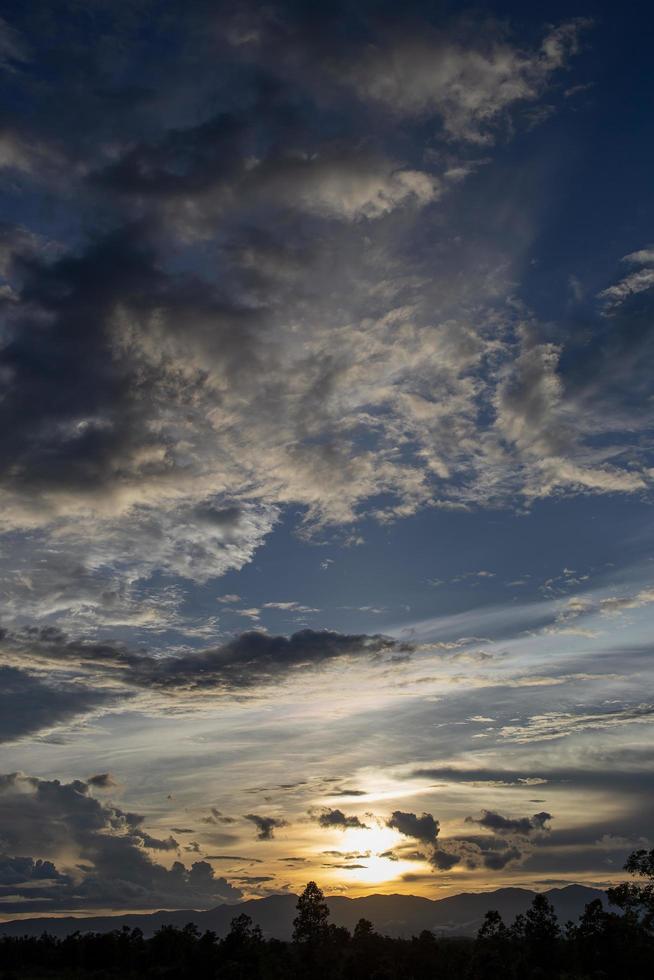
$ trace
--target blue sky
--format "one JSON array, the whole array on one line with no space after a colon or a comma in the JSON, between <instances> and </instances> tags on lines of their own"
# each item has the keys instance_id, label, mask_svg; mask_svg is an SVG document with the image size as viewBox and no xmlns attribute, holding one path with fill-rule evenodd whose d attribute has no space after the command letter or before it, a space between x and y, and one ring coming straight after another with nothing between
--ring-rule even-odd
<instances>
[{"instance_id":1,"label":"blue sky","mask_svg":"<svg viewBox=\"0 0 654 980\"><path fill-rule=\"evenodd\" d=\"M651 813L653 543L651 426L654 274L651 18L645 8L550 3L547 14L518 5L338 3L328 6L188 3L183 10L145 0L125 10L101 0L88 4L2 4L0 67L6 96L0 124L0 277L1 641L0 914L201 905L298 888L310 877L339 892L400 891L436 896L471 888L617 880L628 851L649 840Z\"/></svg>"}]
</instances>

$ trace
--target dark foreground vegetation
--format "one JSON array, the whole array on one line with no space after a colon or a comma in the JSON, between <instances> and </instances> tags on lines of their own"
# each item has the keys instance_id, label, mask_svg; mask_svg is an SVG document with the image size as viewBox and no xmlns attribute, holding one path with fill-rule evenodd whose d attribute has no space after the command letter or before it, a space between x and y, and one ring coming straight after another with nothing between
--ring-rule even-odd
<instances>
[{"instance_id":1,"label":"dark foreground vegetation","mask_svg":"<svg viewBox=\"0 0 654 980\"><path fill-rule=\"evenodd\" d=\"M654 976L654 850L633 852L625 868L637 879L609 891L609 900L616 911L606 911L599 900L590 903L577 923L560 924L547 897L537 894L529 910L507 926L497 912L489 910L475 940L438 938L428 931L410 939L392 939L376 933L371 922L361 918L353 933L329 923L329 912L320 889L311 881L299 899L292 943L265 938L247 915L235 917L229 934L223 939L208 931L201 935L192 923L181 929L167 925L147 940L138 929L124 929L102 934L73 934L62 940L51 936L0 939L0 980L62 978L192 980L420 980L646 980Z\"/></svg>"}]
</instances>

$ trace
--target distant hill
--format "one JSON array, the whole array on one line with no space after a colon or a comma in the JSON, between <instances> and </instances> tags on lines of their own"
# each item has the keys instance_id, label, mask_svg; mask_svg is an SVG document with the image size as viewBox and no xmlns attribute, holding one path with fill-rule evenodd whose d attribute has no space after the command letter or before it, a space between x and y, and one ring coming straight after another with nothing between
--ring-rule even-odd
<instances>
[{"instance_id":1,"label":"distant hill","mask_svg":"<svg viewBox=\"0 0 654 980\"><path fill-rule=\"evenodd\" d=\"M369 919L380 933L395 937L409 937L427 929L443 935L462 936L475 934L487 910L497 909L508 925L518 913L526 911L536 893L530 890L518 888L503 888L490 892L461 894L437 900L408 895L372 895L354 899L338 896L328 898L332 922L352 930L360 918ZM141 914L60 918L46 917L16 920L0 923L0 935L39 935L45 931L56 936L65 936L75 931L88 932L106 932L126 925L140 928L147 937L166 924L181 926L193 921L201 931L209 929L222 936L228 933L232 918L244 912L260 926L265 936L288 940L291 936L297 896L290 893L217 907L203 911L189 909ZM544 892L552 903L562 924L569 920L576 920L589 902L599 898L607 905L606 892L578 885L572 885L562 888Z\"/></svg>"}]
</instances>

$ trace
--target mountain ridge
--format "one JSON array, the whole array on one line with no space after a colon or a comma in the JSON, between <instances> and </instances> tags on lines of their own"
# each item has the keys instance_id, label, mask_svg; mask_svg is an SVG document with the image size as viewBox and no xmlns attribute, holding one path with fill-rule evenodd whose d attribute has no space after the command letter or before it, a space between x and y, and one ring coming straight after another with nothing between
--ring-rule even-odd
<instances>
[{"instance_id":1,"label":"mountain ridge","mask_svg":"<svg viewBox=\"0 0 654 980\"><path fill-rule=\"evenodd\" d=\"M374 894L360 897L330 896L326 898L333 923L352 930L360 918L370 919L378 932L395 937L409 937L426 929L442 935L460 936L474 935L488 910L497 909L508 924L518 914L526 911L537 893L530 889L507 887L488 892L465 892L439 899L430 899L423 896ZM182 909L157 911L150 913L120 913L116 915L51 917L43 916L0 922L0 935L41 935L44 931L61 938L73 932L108 932L126 925L141 929L147 938L164 925L182 926L191 921L202 931L209 929L222 936L228 932L233 918L245 912L260 926L264 936L287 940L291 937L297 895L289 893L218 906L208 910ZM599 898L606 907L608 903L605 891L576 884L552 889L544 892L553 905L562 924L581 915L589 902Z\"/></svg>"}]
</instances>

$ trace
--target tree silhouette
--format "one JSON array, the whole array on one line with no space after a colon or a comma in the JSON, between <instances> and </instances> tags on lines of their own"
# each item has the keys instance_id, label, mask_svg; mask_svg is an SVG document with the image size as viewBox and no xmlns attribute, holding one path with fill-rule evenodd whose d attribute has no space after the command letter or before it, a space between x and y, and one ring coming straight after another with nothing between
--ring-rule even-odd
<instances>
[{"instance_id":1,"label":"tree silhouette","mask_svg":"<svg viewBox=\"0 0 654 980\"><path fill-rule=\"evenodd\" d=\"M260 926L253 924L253 919L244 912L232 919L230 929L225 941L230 939L234 942L242 944L253 943L258 943L262 941L262 934Z\"/></svg>"},{"instance_id":2,"label":"tree silhouette","mask_svg":"<svg viewBox=\"0 0 654 980\"><path fill-rule=\"evenodd\" d=\"M534 898L530 907L525 914L524 921L524 934L527 941L534 944L550 944L558 939L560 935L560 929L555 911L552 905L544 894L537 894Z\"/></svg>"},{"instance_id":3,"label":"tree silhouette","mask_svg":"<svg viewBox=\"0 0 654 980\"><path fill-rule=\"evenodd\" d=\"M625 869L631 874L645 879L644 883L627 882L608 890L609 901L614 905L624 910L627 915L636 917L647 931L654 931L654 849L649 851L641 849L631 853L625 865Z\"/></svg>"},{"instance_id":4,"label":"tree silhouette","mask_svg":"<svg viewBox=\"0 0 654 980\"><path fill-rule=\"evenodd\" d=\"M472 974L475 980L494 980L498 977L506 976L512 955L511 933L505 924L499 912L495 910L489 910L485 915L483 922L477 934Z\"/></svg>"},{"instance_id":5,"label":"tree silhouette","mask_svg":"<svg viewBox=\"0 0 654 980\"><path fill-rule=\"evenodd\" d=\"M298 913L293 922L293 942L298 944L309 943L314 945L324 940L327 933L327 923L330 913L322 891L315 882L309 881L303 892L299 897L296 908Z\"/></svg>"},{"instance_id":6,"label":"tree silhouette","mask_svg":"<svg viewBox=\"0 0 654 980\"><path fill-rule=\"evenodd\" d=\"M0 936L0 980L192 980L461 980L652 980L654 957L654 931L652 924L654 897L654 853L636 850L625 867L640 880L610 890L611 898L625 910L621 913L601 900L591 901L577 923L568 923L562 936L553 907L544 895L536 895L530 908L508 928L497 911L488 911L474 941L464 936L440 936L426 930L410 938L391 938L376 931L373 922L360 919L351 937L346 927L329 924L329 908L319 887L311 881L298 900L293 942L263 937L260 929L246 914L237 915L223 940L209 930L201 935L193 923L182 928L165 924L151 938L127 927L106 933L75 932L62 939L49 935Z\"/></svg>"},{"instance_id":7,"label":"tree silhouette","mask_svg":"<svg viewBox=\"0 0 654 980\"><path fill-rule=\"evenodd\" d=\"M485 915L483 922L477 934L477 939L481 941L488 941L495 940L499 938L508 938L508 930L499 912L495 910L489 910Z\"/></svg>"},{"instance_id":8,"label":"tree silhouette","mask_svg":"<svg viewBox=\"0 0 654 980\"><path fill-rule=\"evenodd\" d=\"M369 920L361 917L356 924L353 935L354 941L364 941L375 935L374 924Z\"/></svg>"}]
</instances>

